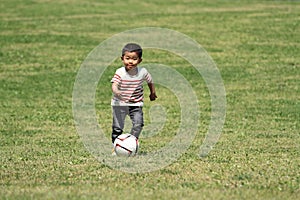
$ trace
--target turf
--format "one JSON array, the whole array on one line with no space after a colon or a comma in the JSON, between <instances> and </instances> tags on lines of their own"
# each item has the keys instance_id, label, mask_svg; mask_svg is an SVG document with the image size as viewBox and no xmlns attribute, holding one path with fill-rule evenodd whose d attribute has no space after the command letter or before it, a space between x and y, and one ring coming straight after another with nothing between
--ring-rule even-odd
<instances>
[{"instance_id":1,"label":"turf","mask_svg":"<svg viewBox=\"0 0 300 200\"><path fill-rule=\"evenodd\" d=\"M300 38L299 1L231 1L166 0L140 1L136 0L124 1L66 0L58 1L36 0L3 0L0 5L0 157L0 199L7 199L170 199L299 199L300 189L300 129L299 125L300 117ZM140 27L155 27L168 28L186 34L204 47L218 66L226 88L226 121L219 141L207 157L202 159L198 158L199 148L207 132L210 116L210 97L204 81L195 74L195 70L185 61L169 53L156 50L145 50L143 63L161 63L171 66L185 76L192 86L197 96L201 113L198 132L192 145L180 158L170 165L155 172L131 174L115 170L94 158L84 146L80 137L76 131L72 111L72 92L77 73L82 63L89 53L104 40L118 33ZM141 142L143 146L142 152L152 151L168 143L172 134L178 129L179 110L173 94L164 87L158 86L157 91L159 97L156 103L164 106L168 118L162 132L152 137L144 138ZM111 118L110 99L111 95L109 79L114 71L120 64L118 58L106 71L98 85L95 105L100 126L109 138ZM150 123L149 109L156 104L145 100L145 124Z\"/></svg>"}]
</instances>

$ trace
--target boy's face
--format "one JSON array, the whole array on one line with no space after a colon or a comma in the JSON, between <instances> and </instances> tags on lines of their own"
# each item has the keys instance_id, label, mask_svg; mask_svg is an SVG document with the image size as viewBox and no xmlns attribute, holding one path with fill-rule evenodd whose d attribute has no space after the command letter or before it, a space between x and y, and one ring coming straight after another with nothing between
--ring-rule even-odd
<instances>
[{"instance_id":1,"label":"boy's face","mask_svg":"<svg viewBox=\"0 0 300 200\"><path fill-rule=\"evenodd\" d=\"M124 55L124 56L121 57L121 58L126 69L128 71L137 67L138 64L141 63L142 59L138 56L137 52L130 52L126 51Z\"/></svg>"}]
</instances>

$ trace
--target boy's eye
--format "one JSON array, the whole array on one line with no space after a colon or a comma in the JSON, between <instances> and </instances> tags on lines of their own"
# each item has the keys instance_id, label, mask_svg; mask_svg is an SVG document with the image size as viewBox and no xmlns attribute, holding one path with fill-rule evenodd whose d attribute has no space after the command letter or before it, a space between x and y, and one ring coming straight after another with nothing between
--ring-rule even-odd
<instances>
[{"instance_id":1,"label":"boy's eye","mask_svg":"<svg viewBox=\"0 0 300 200\"><path fill-rule=\"evenodd\" d=\"M138 60L138 58L136 57L130 58L132 57L125 57L126 60L133 59L134 60Z\"/></svg>"}]
</instances>

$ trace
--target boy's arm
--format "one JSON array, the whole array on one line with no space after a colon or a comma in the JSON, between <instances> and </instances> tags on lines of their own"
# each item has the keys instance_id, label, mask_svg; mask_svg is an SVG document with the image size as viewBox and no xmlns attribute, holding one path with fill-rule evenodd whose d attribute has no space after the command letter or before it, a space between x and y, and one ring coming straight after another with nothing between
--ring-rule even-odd
<instances>
[{"instance_id":1,"label":"boy's arm","mask_svg":"<svg viewBox=\"0 0 300 200\"><path fill-rule=\"evenodd\" d=\"M113 82L112 85L112 91L114 94L115 95L120 99L123 99L121 97L121 93L119 89L118 88L118 83L117 82Z\"/></svg>"},{"instance_id":2,"label":"boy's arm","mask_svg":"<svg viewBox=\"0 0 300 200\"><path fill-rule=\"evenodd\" d=\"M157 98L155 90L155 87L153 83L148 83L148 86L150 90L150 94L149 97L151 101L153 101Z\"/></svg>"}]
</instances>

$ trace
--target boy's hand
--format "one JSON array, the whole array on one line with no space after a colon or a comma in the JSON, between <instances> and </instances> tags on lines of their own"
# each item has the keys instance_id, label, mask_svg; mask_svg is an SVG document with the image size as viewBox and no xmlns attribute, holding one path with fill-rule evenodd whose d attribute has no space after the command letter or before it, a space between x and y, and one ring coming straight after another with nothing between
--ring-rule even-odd
<instances>
[{"instance_id":1,"label":"boy's hand","mask_svg":"<svg viewBox=\"0 0 300 200\"><path fill-rule=\"evenodd\" d=\"M117 98L121 100L122 100L122 95L120 91L117 91L114 93Z\"/></svg>"},{"instance_id":2,"label":"boy's hand","mask_svg":"<svg viewBox=\"0 0 300 200\"><path fill-rule=\"evenodd\" d=\"M152 93L149 95L150 101L154 101L157 97L155 93Z\"/></svg>"}]
</instances>

